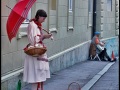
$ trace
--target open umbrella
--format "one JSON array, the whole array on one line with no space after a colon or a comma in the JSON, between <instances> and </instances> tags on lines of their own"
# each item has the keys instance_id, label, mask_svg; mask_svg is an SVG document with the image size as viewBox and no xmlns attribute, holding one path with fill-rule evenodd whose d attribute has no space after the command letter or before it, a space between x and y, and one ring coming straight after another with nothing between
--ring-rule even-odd
<instances>
[{"instance_id":1,"label":"open umbrella","mask_svg":"<svg viewBox=\"0 0 120 90\"><path fill-rule=\"evenodd\" d=\"M35 2L37 0L19 0L13 8L8 18L6 28L7 28L7 32L9 40L11 41L12 38L16 36L18 30L22 22L25 20L30 9Z\"/></svg>"}]
</instances>

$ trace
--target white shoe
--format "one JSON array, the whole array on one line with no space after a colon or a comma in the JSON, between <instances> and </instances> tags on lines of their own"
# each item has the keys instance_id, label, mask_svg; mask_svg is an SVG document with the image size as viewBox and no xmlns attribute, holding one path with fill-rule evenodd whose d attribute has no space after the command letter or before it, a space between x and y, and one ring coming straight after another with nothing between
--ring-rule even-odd
<instances>
[{"instance_id":1,"label":"white shoe","mask_svg":"<svg viewBox=\"0 0 120 90\"><path fill-rule=\"evenodd\" d=\"M108 61L109 60L105 57L104 56L104 60Z\"/></svg>"}]
</instances>

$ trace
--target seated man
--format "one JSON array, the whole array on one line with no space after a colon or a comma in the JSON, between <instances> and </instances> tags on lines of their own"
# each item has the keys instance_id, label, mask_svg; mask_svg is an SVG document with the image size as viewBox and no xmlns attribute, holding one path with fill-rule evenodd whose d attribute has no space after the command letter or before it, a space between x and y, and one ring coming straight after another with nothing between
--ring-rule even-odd
<instances>
[{"instance_id":1,"label":"seated man","mask_svg":"<svg viewBox=\"0 0 120 90\"><path fill-rule=\"evenodd\" d=\"M100 57L101 60L106 60L107 58L108 61L112 61L110 57L108 55L106 51L106 50L105 46L104 48L105 42L101 42L99 38L100 32L95 32L95 36L93 38L91 43L93 43L96 47L96 52L97 52L99 57Z\"/></svg>"}]
</instances>

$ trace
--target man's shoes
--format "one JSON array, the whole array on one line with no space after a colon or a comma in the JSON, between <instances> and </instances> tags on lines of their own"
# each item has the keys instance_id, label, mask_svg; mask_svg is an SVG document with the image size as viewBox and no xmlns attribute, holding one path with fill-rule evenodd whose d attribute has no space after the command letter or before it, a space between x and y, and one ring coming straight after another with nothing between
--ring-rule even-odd
<instances>
[{"instance_id":1,"label":"man's shoes","mask_svg":"<svg viewBox=\"0 0 120 90\"><path fill-rule=\"evenodd\" d=\"M109 57L108 61L112 62L112 61Z\"/></svg>"},{"instance_id":2,"label":"man's shoes","mask_svg":"<svg viewBox=\"0 0 120 90\"><path fill-rule=\"evenodd\" d=\"M108 59L108 61L113 62L117 60L116 57L114 60Z\"/></svg>"},{"instance_id":3,"label":"man's shoes","mask_svg":"<svg viewBox=\"0 0 120 90\"><path fill-rule=\"evenodd\" d=\"M108 61L109 60L105 57L104 56L104 61Z\"/></svg>"},{"instance_id":4,"label":"man's shoes","mask_svg":"<svg viewBox=\"0 0 120 90\"><path fill-rule=\"evenodd\" d=\"M104 58L102 57L99 58L101 59L99 60L104 61Z\"/></svg>"}]
</instances>

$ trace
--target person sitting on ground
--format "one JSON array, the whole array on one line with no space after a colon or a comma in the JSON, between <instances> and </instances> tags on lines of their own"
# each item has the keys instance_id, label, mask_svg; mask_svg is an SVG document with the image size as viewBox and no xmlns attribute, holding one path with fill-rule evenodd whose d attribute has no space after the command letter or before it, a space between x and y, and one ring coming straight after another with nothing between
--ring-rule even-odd
<instances>
[{"instance_id":1,"label":"person sitting on ground","mask_svg":"<svg viewBox=\"0 0 120 90\"><path fill-rule=\"evenodd\" d=\"M113 61L111 59L107 53L107 49L105 47L105 42L100 41L99 36L100 36L100 32L95 32L95 36L92 38L92 42L90 43L93 43L96 47L96 53L98 53L98 57L99 56L101 60L106 61Z\"/></svg>"}]
</instances>

